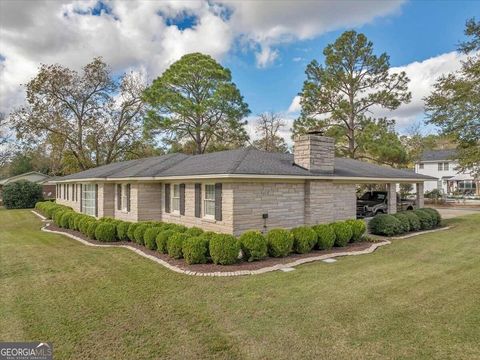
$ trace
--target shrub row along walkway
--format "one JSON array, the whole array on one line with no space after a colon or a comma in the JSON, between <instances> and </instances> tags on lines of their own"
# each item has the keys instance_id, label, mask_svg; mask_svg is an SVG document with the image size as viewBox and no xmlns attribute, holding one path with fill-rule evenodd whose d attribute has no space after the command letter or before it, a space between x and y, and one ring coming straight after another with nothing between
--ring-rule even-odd
<instances>
[{"instance_id":1,"label":"shrub row along walkway","mask_svg":"<svg viewBox=\"0 0 480 360\"><path fill-rule=\"evenodd\" d=\"M244 262L232 265L197 264L193 265L187 265L183 261L173 259L156 251L150 250L133 243L127 242L122 242L115 244L107 244L89 239L79 232L60 228L48 221L41 230L47 232L61 234L76 240L88 246L103 247L117 247L126 248L144 257L154 261L170 270L188 275L205 276L230 276L253 275L294 267L303 264L335 257L366 254L371 253L381 246L390 244L390 241L385 239L375 243L362 242L360 243L353 243L344 248L336 248L326 251L316 251L305 254L293 254L284 258L268 258L264 260L252 262ZM31 211L36 215L43 219L42 220L47 221L45 217L35 211Z\"/></svg>"}]
</instances>

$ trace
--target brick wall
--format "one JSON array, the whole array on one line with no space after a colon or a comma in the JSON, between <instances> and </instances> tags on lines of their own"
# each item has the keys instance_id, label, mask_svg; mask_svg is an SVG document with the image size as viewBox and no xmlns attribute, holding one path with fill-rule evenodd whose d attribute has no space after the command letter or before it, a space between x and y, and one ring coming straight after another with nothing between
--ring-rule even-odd
<instances>
[{"instance_id":1,"label":"brick wall","mask_svg":"<svg viewBox=\"0 0 480 360\"><path fill-rule=\"evenodd\" d=\"M329 137L322 136L314 134L305 134L307 135L296 136L294 144L294 162L300 166L313 171L318 171L330 173L333 173L334 169L334 139Z\"/></svg>"},{"instance_id":2,"label":"brick wall","mask_svg":"<svg viewBox=\"0 0 480 360\"><path fill-rule=\"evenodd\" d=\"M98 186L98 218L105 217L114 217L115 195L115 189L114 184L110 183L99 183Z\"/></svg>"}]
</instances>

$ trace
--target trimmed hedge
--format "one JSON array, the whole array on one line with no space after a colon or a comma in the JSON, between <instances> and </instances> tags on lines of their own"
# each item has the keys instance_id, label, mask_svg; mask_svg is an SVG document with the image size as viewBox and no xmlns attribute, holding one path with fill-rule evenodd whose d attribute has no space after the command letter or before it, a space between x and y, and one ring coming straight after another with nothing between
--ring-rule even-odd
<instances>
[{"instance_id":1,"label":"trimmed hedge","mask_svg":"<svg viewBox=\"0 0 480 360\"><path fill-rule=\"evenodd\" d=\"M130 241L135 242L135 238L134 233L137 227L141 225L141 223L130 223L130 224L127 230L127 236L129 240Z\"/></svg>"},{"instance_id":2,"label":"trimmed hedge","mask_svg":"<svg viewBox=\"0 0 480 360\"><path fill-rule=\"evenodd\" d=\"M210 241L209 247L210 253L212 260L215 264L228 265L237 262L240 250L240 245L238 241L234 236L225 234L216 234Z\"/></svg>"},{"instance_id":3,"label":"trimmed hedge","mask_svg":"<svg viewBox=\"0 0 480 360\"><path fill-rule=\"evenodd\" d=\"M305 226L301 226L290 230L293 237L293 250L297 253L303 254L309 252L313 249L317 242L317 235L315 231L310 227Z\"/></svg>"},{"instance_id":4,"label":"trimmed hedge","mask_svg":"<svg viewBox=\"0 0 480 360\"><path fill-rule=\"evenodd\" d=\"M87 230L87 236L92 239L95 239L95 233L96 229L99 224L99 222L95 220L93 220L89 222Z\"/></svg>"},{"instance_id":5,"label":"trimmed hedge","mask_svg":"<svg viewBox=\"0 0 480 360\"><path fill-rule=\"evenodd\" d=\"M162 253L167 253L168 251L167 246L168 240L175 232L172 230L162 230L157 234L156 239L157 250Z\"/></svg>"},{"instance_id":6,"label":"trimmed hedge","mask_svg":"<svg viewBox=\"0 0 480 360\"><path fill-rule=\"evenodd\" d=\"M414 212L418 217L420 221L422 231L423 230L428 230L434 227L436 223L436 218L432 214L427 211L425 211L422 209L416 209L418 210L414 210Z\"/></svg>"},{"instance_id":7,"label":"trimmed hedge","mask_svg":"<svg viewBox=\"0 0 480 360\"><path fill-rule=\"evenodd\" d=\"M70 228L70 224L71 220L75 214L73 211L65 211L61 217L60 220L60 227L68 229Z\"/></svg>"},{"instance_id":8,"label":"trimmed hedge","mask_svg":"<svg viewBox=\"0 0 480 360\"><path fill-rule=\"evenodd\" d=\"M170 236L167 242L167 247L168 255L173 258L175 259L179 259L183 257L182 246L183 248L183 242L190 237L183 233L174 233L174 234Z\"/></svg>"},{"instance_id":9,"label":"trimmed hedge","mask_svg":"<svg viewBox=\"0 0 480 360\"><path fill-rule=\"evenodd\" d=\"M158 226L156 227L148 227L143 236L143 237L145 244L146 247L151 250L155 250L157 249L156 238L158 234L162 229L162 228Z\"/></svg>"},{"instance_id":10,"label":"trimmed hedge","mask_svg":"<svg viewBox=\"0 0 480 360\"><path fill-rule=\"evenodd\" d=\"M249 262L257 260L264 259L267 255L267 242L264 236L258 231L247 231L242 234L239 239L240 246L243 253L244 258Z\"/></svg>"},{"instance_id":11,"label":"trimmed hedge","mask_svg":"<svg viewBox=\"0 0 480 360\"><path fill-rule=\"evenodd\" d=\"M144 245L145 244L144 239L144 234L148 228L152 227L152 225L147 223L140 223L139 226L136 227L134 231L134 238L136 243L140 245Z\"/></svg>"},{"instance_id":12,"label":"trimmed hedge","mask_svg":"<svg viewBox=\"0 0 480 360\"><path fill-rule=\"evenodd\" d=\"M400 221L400 227L401 233L405 233L410 231L410 222L408 218L405 214L401 213L396 213L392 215Z\"/></svg>"},{"instance_id":13,"label":"trimmed hedge","mask_svg":"<svg viewBox=\"0 0 480 360\"><path fill-rule=\"evenodd\" d=\"M369 225L370 230L373 234L391 236L401 233L402 226L401 225L400 220L393 216L388 214L380 214L375 216L370 220Z\"/></svg>"},{"instance_id":14,"label":"trimmed hedge","mask_svg":"<svg viewBox=\"0 0 480 360\"><path fill-rule=\"evenodd\" d=\"M354 242L360 241L364 236L366 232L366 224L364 220L360 219L356 220L352 219L345 222L349 225L350 225L352 232L352 236L351 241Z\"/></svg>"},{"instance_id":15,"label":"trimmed hedge","mask_svg":"<svg viewBox=\"0 0 480 360\"><path fill-rule=\"evenodd\" d=\"M190 237L184 240L182 247L182 251L184 259L187 264L202 264L207 262L207 250L208 252L207 244L208 244L206 240L200 236Z\"/></svg>"},{"instance_id":16,"label":"trimmed hedge","mask_svg":"<svg viewBox=\"0 0 480 360\"><path fill-rule=\"evenodd\" d=\"M421 229L421 225L419 217L412 211L405 211L400 213L404 215L404 216L408 218L410 229L410 231L417 231Z\"/></svg>"},{"instance_id":17,"label":"trimmed hedge","mask_svg":"<svg viewBox=\"0 0 480 360\"><path fill-rule=\"evenodd\" d=\"M292 251L293 245L293 237L291 233L287 230L283 229L272 229L267 233L266 237L269 255L273 257L283 257L288 255Z\"/></svg>"},{"instance_id":18,"label":"trimmed hedge","mask_svg":"<svg viewBox=\"0 0 480 360\"><path fill-rule=\"evenodd\" d=\"M9 183L8 183L2 187L2 197L3 205L8 209L15 209L34 208L37 202L43 199L42 186L38 184L25 180L21 180Z\"/></svg>"},{"instance_id":19,"label":"trimmed hedge","mask_svg":"<svg viewBox=\"0 0 480 360\"><path fill-rule=\"evenodd\" d=\"M204 231L201 229L197 227L191 227L193 228L189 228L184 232L190 237L196 237L201 235Z\"/></svg>"},{"instance_id":20,"label":"trimmed hedge","mask_svg":"<svg viewBox=\"0 0 480 360\"><path fill-rule=\"evenodd\" d=\"M319 250L327 250L331 249L334 245L336 237L334 230L330 225L326 224L318 224L320 225L315 225L313 228L314 230L317 234L317 246Z\"/></svg>"},{"instance_id":21,"label":"trimmed hedge","mask_svg":"<svg viewBox=\"0 0 480 360\"><path fill-rule=\"evenodd\" d=\"M335 246L342 247L346 246L349 243L353 236L353 232L351 226L347 223L342 221L340 222L332 223L331 225L335 233L336 237L335 242Z\"/></svg>"},{"instance_id":22,"label":"trimmed hedge","mask_svg":"<svg viewBox=\"0 0 480 360\"><path fill-rule=\"evenodd\" d=\"M431 208L424 208L420 209L430 214L435 221L434 227L435 226L437 226L441 224L441 216L439 212L435 209Z\"/></svg>"},{"instance_id":23,"label":"trimmed hedge","mask_svg":"<svg viewBox=\"0 0 480 360\"><path fill-rule=\"evenodd\" d=\"M94 234L96 239L103 242L112 242L117 241L116 234L116 228L114 224L110 222L106 221L98 221L95 230Z\"/></svg>"},{"instance_id":24,"label":"trimmed hedge","mask_svg":"<svg viewBox=\"0 0 480 360\"><path fill-rule=\"evenodd\" d=\"M116 234L117 238L121 241L129 241L129 239L127 233L128 230L131 223L123 221L119 221L116 226Z\"/></svg>"}]
</instances>

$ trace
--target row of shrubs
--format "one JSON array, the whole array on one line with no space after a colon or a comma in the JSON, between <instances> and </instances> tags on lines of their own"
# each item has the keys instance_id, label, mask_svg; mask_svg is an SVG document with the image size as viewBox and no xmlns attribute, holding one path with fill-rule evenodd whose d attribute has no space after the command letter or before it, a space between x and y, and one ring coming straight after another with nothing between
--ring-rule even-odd
<instances>
[{"instance_id":1,"label":"row of shrubs","mask_svg":"<svg viewBox=\"0 0 480 360\"><path fill-rule=\"evenodd\" d=\"M268 256L275 257L283 257L293 253L307 253L314 249L327 250L335 246L345 247L349 242L359 241L365 236L366 228L364 220L350 220L328 224L316 225L311 227L303 226L290 230L280 229L272 229L265 235L257 231L247 231L238 238L231 235L217 233L203 230L195 227L189 228L176 224L149 221L134 223L108 218L102 218L98 220L90 216L77 213L68 207L49 202L41 202L36 204L36 209L49 218L53 220L56 225L60 227L79 231L90 238L103 242L126 241L131 241L146 247L166 254L175 259L184 258L188 264L206 263L211 260L215 264L233 264L243 257L247 261L261 260Z\"/></svg>"},{"instance_id":2,"label":"row of shrubs","mask_svg":"<svg viewBox=\"0 0 480 360\"><path fill-rule=\"evenodd\" d=\"M441 225L441 216L437 210L430 208L422 208L420 209L400 212L391 215L385 214L376 215L369 223L369 228L371 233L379 235L393 236L413 231L426 230L432 229Z\"/></svg>"}]
</instances>

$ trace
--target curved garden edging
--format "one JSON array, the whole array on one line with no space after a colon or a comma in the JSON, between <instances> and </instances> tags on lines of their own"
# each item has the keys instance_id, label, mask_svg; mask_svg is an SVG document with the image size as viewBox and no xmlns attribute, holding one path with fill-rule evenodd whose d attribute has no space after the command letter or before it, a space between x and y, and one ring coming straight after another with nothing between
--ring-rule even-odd
<instances>
[{"instance_id":1,"label":"curved garden edging","mask_svg":"<svg viewBox=\"0 0 480 360\"><path fill-rule=\"evenodd\" d=\"M49 225L47 222L41 229L41 231L63 235L78 241L85 245L95 247L101 247L110 248L114 247L119 248L126 248L175 272L187 275L200 276L218 276L216 277L232 276L255 275L293 267L303 264L335 257L357 255L368 254L373 252L379 247L390 244L392 243L388 240L383 240L377 243L373 243L366 249L355 251L347 251L321 255L298 259L291 262L268 266L259 269L251 270L245 270L226 272L199 272L182 269L163 260L146 253L141 250L129 245L103 244L94 244L74 235L61 231L47 229ZM33 210L32 213L45 220L45 218Z\"/></svg>"}]
</instances>

